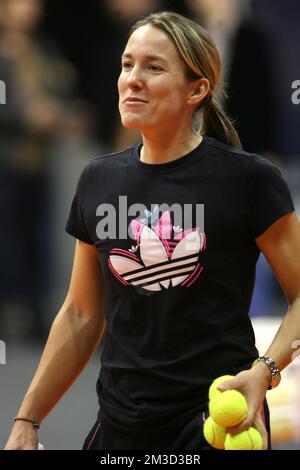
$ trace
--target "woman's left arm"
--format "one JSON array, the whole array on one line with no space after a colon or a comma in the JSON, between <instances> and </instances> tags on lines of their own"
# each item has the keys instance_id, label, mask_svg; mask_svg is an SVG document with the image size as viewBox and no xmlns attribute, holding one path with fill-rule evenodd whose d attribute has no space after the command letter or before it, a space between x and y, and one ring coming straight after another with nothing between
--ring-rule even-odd
<instances>
[{"instance_id":1,"label":"woman's left arm","mask_svg":"<svg viewBox=\"0 0 300 470\"><path fill-rule=\"evenodd\" d=\"M291 361L294 352L293 343L300 338L300 223L294 210L273 223L260 237L256 238L256 243L267 260L283 290L288 302L288 309L270 346L264 355L273 359L281 372ZM240 390L247 398L249 409L248 416L240 425L230 428L230 432L237 433L249 427L257 417L269 385L271 374L267 365L262 362L259 362L249 370L241 372L229 381L224 382L224 386L219 386L220 390L235 388Z\"/></svg>"},{"instance_id":2,"label":"woman's left arm","mask_svg":"<svg viewBox=\"0 0 300 470\"><path fill-rule=\"evenodd\" d=\"M294 351L292 346L294 341L300 339L300 224L294 211L281 218L269 228L266 232L256 239L256 243L266 258L272 269L285 294L288 304L288 310L273 341L265 355L271 357L275 362L281 371L292 361L292 356Z\"/></svg>"}]
</instances>

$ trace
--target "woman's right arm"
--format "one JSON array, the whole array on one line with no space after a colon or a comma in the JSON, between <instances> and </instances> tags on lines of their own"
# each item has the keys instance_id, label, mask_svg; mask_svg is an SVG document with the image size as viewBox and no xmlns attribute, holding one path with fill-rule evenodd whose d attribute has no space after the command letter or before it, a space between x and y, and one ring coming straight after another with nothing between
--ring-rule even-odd
<instances>
[{"instance_id":1,"label":"woman's right arm","mask_svg":"<svg viewBox=\"0 0 300 470\"><path fill-rule=\"evenodd\" d=\"M65 300L53 323L38 367L22 403L17 415L41 423L77 378L89 361L100 342L105 328L105 320L103 310L103 281L99 257L99 253L94 246L85 243L77 240L69 290ZM4 450L37 450L38 440L37 432L31 423L23 421L15 421L8 441Z\"/></svg>"}]
</instances>

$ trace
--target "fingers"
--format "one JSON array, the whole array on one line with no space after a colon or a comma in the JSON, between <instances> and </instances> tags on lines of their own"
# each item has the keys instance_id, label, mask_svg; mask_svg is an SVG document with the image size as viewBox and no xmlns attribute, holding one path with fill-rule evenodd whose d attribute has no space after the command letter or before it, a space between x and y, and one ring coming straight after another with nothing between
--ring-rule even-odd
<instances>
[{"instance_id":1,"label":"fingers","mask_svg":"<svg viewBox=\"0 0 300 470\"><path fill-rule=\"evenodd\" d=\"M268 446L268 435L263 418L262 417L261 412L258 412L255 416L253 423L253 427L254 427L261 433L263 441L263 450L267 450Z\"/></svg>"},{"instance_id":2,"label":"fingers","mask_svg":"<svg viewBox=\"0 0 300 470\"><path fill-rule=\"evenodd\" d=\"M253 421L256 413L257 405L257 401L255 395L249 394L245 388L243 383L238 376L233 379L225 381L217 387L220 391L224 391L234 389L238 391L244 395L247 401L248 408L248 412L246 418L242 422L237 425L230 427L226 428L226 432L228 432L231 434L237 434L251 427Z\"/></svg>"},{"instance_id":3,"label":"fingers","mask_svg":"<svg viewBox=\"0 0 300 470\"><path fill-rule=\"evenodd\" d=\"M237 434L247 429L252 426L252 424L254 421L257 411L256 412L257 407L256 402L251 401L250 397L247 401L248 405L248 412L246 418L240 423L234 426L230 427L229 427L225 430L231 434Z\"/></svg>"},{"instance_id":4,"label":"fingers","mask_svg":"<svg viewBox=\"0 0 300 470\"><path fill-rule=\"evenodd\" d=\"M226 427L225 432L233 435L237 434L250 428L251 426L257 429L260 433L262 437L263 445L263 450L267 450L268 446L268 434L260 411L258 412L257 412L252 420L247 417L240 425L235 426L231 427Z\"/></svg>"},{"instance_id":5,"label":"fingers","mask_svg":"<svg viewBox=\"0 0 300 470\"><path fill-rule=\"evenodd\" d=\"M244 421L243 421L238 425L230 427L225 428L225 432L233 435L238 434L244 431L250 427L251 427L252 423L252 421L246 418Z\"/></svg>"},{"instance_id":6,"label":"fingers","mask_svg":"<svg viewBox=\"0 0 300 470\"><path fill-rule=\"evenodd\" d=\"M228 380L225 381L218 385L217 389L223 392L223 391L233 389L237 389L239 384L238 380L235 377L234 379Z\"/></svg>"},{"instance_id":7,"label":"fingers","mask_svg":"<svg viewBox=\"0 0 300 470\"><path fill-rule=\"evenodd\" d=\"M254 421L256 417L259 412L256 412L256 408L252 404L248 402L248 413L246 417L242 422L237 425L230 427L226 428L226 432L228 432L231 434L237 434L247 429L252 426Z\"/></svg>"},{"instance_id":8,"label":"fingers","mask_svg":"<svg viewBox=\"0 0 300 470\"><path fill-rule=\"evenodd\" d=\"M263 402L265 398L266 390L266 386L265 382L255 370L251 369L246 371L241 372L231 379L227 380L218 385L217 389L223 392L227 390L234 389L238 391L244 395L247 401L248 407L248 412L246 417L242 422L235 426L225 428L226 433L234 435L242 432L248 429L252 426L256 428L261 433L263 441L263 449L268 449L268 434L266 430L263 418L264 415L263 410Z\"/></svg>"}]
</instances>

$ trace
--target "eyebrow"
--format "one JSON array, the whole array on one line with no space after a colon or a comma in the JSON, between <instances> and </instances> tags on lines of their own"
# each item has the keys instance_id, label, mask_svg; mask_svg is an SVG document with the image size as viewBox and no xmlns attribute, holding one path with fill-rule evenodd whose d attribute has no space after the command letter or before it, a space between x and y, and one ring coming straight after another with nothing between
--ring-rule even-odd
<instances>
[{"instance_id":1,"label":"eyebrow","mask_svg":"<svg viewBox=\"0 0 300 470\"><path fill-rule=\"evenodd\" d=\"M167 62L166 59L161 56L157 55L149 54L145 56L147 60L161 61L166 63ZM128 53L123 53L122 56L122 58L133 58L132 54Z\"/></svg>"}]
</instances>

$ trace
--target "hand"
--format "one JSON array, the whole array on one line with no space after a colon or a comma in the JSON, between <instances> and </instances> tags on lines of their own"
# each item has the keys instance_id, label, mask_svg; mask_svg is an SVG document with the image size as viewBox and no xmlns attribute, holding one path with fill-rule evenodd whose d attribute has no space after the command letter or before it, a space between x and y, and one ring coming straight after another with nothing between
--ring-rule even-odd
<instances>
[{"instance_id":1,"label":"hand","mask_svg":"<svg viewBox=\"0 0 300 470\"><path fill-rule=\"evenodd\" d=\"M32 424L24 421L17 421L14 425L11 432L10 436L4 450L37 450L39 441L37 431L33 428Z\"/></svg>"},{"instance_id":2,"label":"hand","mask_svg":"<svg viewBox=\"0 0 300 470\"><path fill-rule=\"evenodd\" d=\"M270 375L268 368L262 363L257 363L252 369L241 372L231 379L224 382L218 386L219 390L224 391L230 389L235 389L240 391L246 398L248 405L248 413L245 419L238 425L226 428L226 432L234 435L243 431L253 426L259 430L263 438L263 448L266 449L267 445L268 435L264 424L263 415L263 404L267 390L269 385Z\"/></svg>"},{"instance_id":3,"label":"hand","mask_svg":"<svg viewBox=\"0 0 300 470\"><path fill-rule=\"evenodd\" d=\"M263 417L264 415L263 406L260 411L256 413L252 426L258 430L262 436L263 444L263 450L267 450L268 446L268 434L265 426Z\"/></svg>"}]
</instances>

